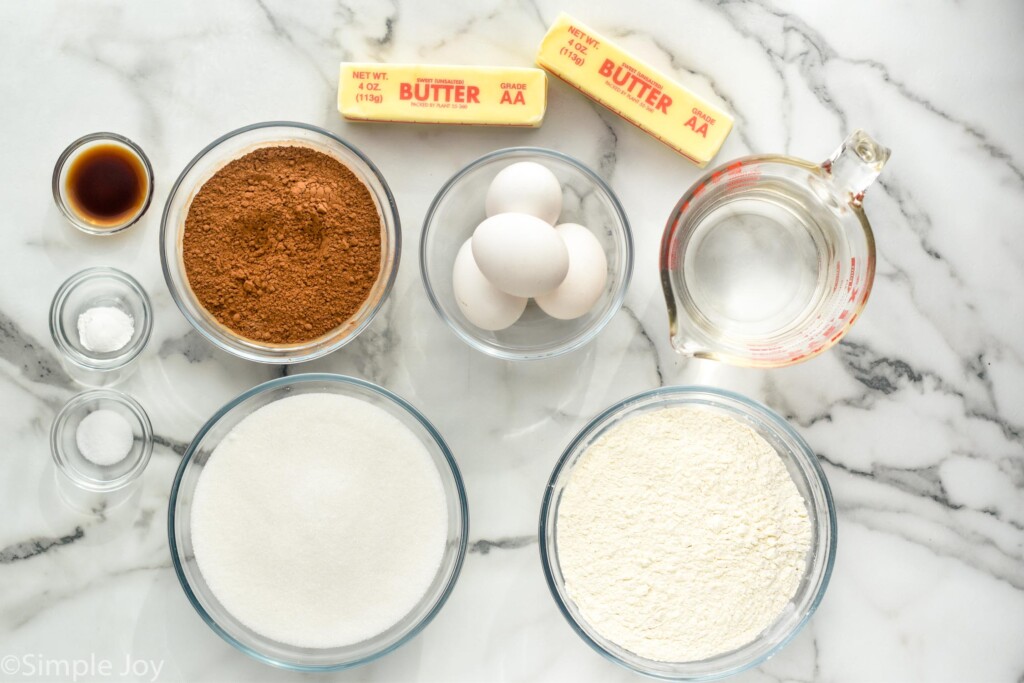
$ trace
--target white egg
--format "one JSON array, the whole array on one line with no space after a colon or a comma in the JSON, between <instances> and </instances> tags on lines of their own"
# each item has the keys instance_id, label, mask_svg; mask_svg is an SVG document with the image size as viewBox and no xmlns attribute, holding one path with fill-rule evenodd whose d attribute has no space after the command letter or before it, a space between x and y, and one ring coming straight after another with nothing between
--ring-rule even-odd
<instances>
[{"instance_id":1,"label":"white egg","mask_svg":"<svg viewBox=\"0 0 1024 683\"><path fill-rule=\"evenodd\" d=\"M565 243L552 226L531 215L516 213L504 213L487 218L476 229L471 239L473 256L482 273L492 284L505 293L520 297L531 297L554 289L565 277L569 267L569 258Z\"/></svg>"},{"instance_id":2,"label":"white egg","mask_svg":"<svg viewBox=\"0 0 1024 683\"><path fill-rule=\"evenodd\" d=\"M498 173L489 186L485 201L486 216L490 217L504 213L525 213L536 217L553 226L557 221L562 209L562 192L560 184L554 173L544 166L535 162L518 162L508 166Z\"/></svg>"},{"instance_id":3,"label":"white egg","mask_svg":"<svg viewBox=\"0 0 1024 683\"><path fill-rule=\"evenodd\" d=\"M554 318L565 320L577 318L590 311L603 294L607 278L607 257L599 241L590 230L579 224L567 223L556 227L556 232L565 243L569 256L569 268L566 276L559 286L553 290L536 296L536 301L540 308Z\"/></svg>"},{"instance_id":4,"label":"white egg","mask_svg":"<svg viewBox=\"0 0 1024 683\"><path fill-rule=\"evenodd\" d=\"M490 283L477 266L472 253L471 241L467 240L460 249L455 260L453 270L453 289L457 303L461 311L472 324L482 329L494 331L504 329L515 323L522 314L527 304L527 299L506 294Z\"/></svg>"}]
</instances>

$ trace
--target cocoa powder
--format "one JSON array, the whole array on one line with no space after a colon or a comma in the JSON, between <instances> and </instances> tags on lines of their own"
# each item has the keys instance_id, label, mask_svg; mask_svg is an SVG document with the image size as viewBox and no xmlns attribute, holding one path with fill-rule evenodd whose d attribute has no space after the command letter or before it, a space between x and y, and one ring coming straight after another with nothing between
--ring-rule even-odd
<instances>
[{"instance_id":1,"label":"cocoa powder","mask_svg":"<svg viewBox=\"0 0 1024 683\"><path fill-rule=\"evenodd\" d=\"M349 320L367 299L379 275L381 256L381 217L368 189L345 165L327 154L301 146L277 146L257 149L225 165L204 184L191 203L184 225L183 257L188 283L201 305L221 323L243 337L266 343L295 344L317 338Z\"/></svg>"}]
</instances>

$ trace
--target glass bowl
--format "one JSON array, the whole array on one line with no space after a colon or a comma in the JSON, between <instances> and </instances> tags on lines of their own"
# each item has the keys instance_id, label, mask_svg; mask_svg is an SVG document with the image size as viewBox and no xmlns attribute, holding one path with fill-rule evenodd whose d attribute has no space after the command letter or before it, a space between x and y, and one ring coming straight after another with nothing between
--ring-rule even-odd
<instances>
[{"instance_id":1,"label":"glass bowl","mask_svg":"<svg viewBox=\"0 0 1024 683\"><path fill-rule=\"evenodd\" d=\"M304 374L279 378L262 384L245 392L220 409L199 431L184 454L171 490L168 513L168 531L170 551L177 576L188 599L205 622L228 643L257 660L286 669L305 671L340 670L367 663L399 647L410 640L433 619L447 599L456 581L467 549L468 529L468 511L465 491L458 467L444 440L422 414L401 398L378 386L362 380L334 374ZM322 649L297 647L281 643L256 633L240 622L224 608L211 591L200 571L193 552L190 521L194 492L203 468L213 451L234 426L256 410L274 401L293 395L324 392L347 396L368 402L397 418L419 438L434 461L444 486L448 517L447 542L438 572L420 602L400 621L376 637L348 646Z\"/></svg>"},{"instance_id":2,"label":"glass bowl","mask_svg":"<svg viewBox=\"0 0 1024 683\"><path fill-rule=\"evenodd\" d=\"M154 176L151 164L141 147L126 137L111 132L97 132L82 137L74 141L62 152L55 165L51 181L51 187L53 198L58 208L69 222L80 230L88 234L102 236L111 235L124 231L139 221L149 208L153 194ZM112 224L104 224L93 222L74 208L69 196L67 185L67 177L73 161L86 150L101 145L113 145L124 149L137 158L145 174L144 199L137 210L120 221Z\"/></svg>"},{"instance_id":3,"label":"glass bowl","mask_svg":"<svg viewBox=\"0 0 1024 683\"><path fill-rule=\"evenodd\" d=\"M108 389L95 389L74 396L60 410L52 423L50 435L51 452L58 472L77 487L86 491L101 493L111 493L127 487L141 476L149 462L153 447L153 429L148 415L139 403L123 393ZM134 438L132 448L124 458L110 465L99 465L86 458L78 448L76 435L79 424L91 413L98 410L112 410L126 419L131 426Z\"/></svg>"},{"instance_id":4,"label":"glass bowl","mask_svg":"<svg viewBox=\"0 0 1024 683\"><path fill-rule=\"evenodd\" d=\"M554 468L546 489L542 505L539 530L542 564L551 593L563 614L580 637L595 650L613 662L648 676L670 680L706 681L732 675L759 665L786 645L805 624L822 599L832 571L836 549L836 514L830 489L816 456L806 443L783 418L765 406L735 393L708 387L664 387L628 398L612 406L591 420L569 445ZM556 520L563 491L579 458L598 437L627 418L665 407L682 405L691 406L729 416L749 426L774 447L790 474L807 507L812 527L812 539L804 576L791 603L779 618L755 640L735 650L700 661L674 663L657 661L638 656L598 634L584 619L566 591L559 563Z\"/></svg>"},{"instance_id":5,"label":"glass bowl","mask_svg":"<svg viewBox=\"0 0 1024 683\"><path fill-rule=\"evenodd\" d=\"M121 381L133 372L138 358L149 341L153 324L152 306L149 297L138 281L123 271L109 267L92 267L74 274L61 285L50 304L49 321L51 336L58 350L64 367L70 376L80 383L90 386L108 386ZM79 337L77 325L79 316L89 309L97 306L114 307L131 316L134 323L134 334L123 348L109 352L94 352L84 347Z\"/></svg>"},{"instance_id":6,"label":"glass bowl","mask_svg":"<svg viewBox=\"0 0 1024 683\"><path fill-rule=\"evenodd\" d=\"M184 169L173 186L164 209L161 225L161 261L165 279L172 297L186 319L202 336L221 349L244 359L260 362L281 364L308 361L328 354L350 342L367 326L384 303L397 275L401 249L400 223L396 204L389 188L379 171L359 150L330 132L311 125L293 122L265 122L250 125L228 133L204 148ZM356 313L346 322L319 338L297 344L272 344L245 338L220 323L200 303L189 286L182 255L184 225L192 200L208 179L229 162L259 148L281 145L307 147L334 157L352 171L368 189L381 217L381 253L380 273L367 299Z\"/></svg>"},{"instance_id":7,"label":"glass bowl","mask_svg":"<svg viewBox=\"0 0 1024 683\"><path fill-rule=\"evenodd\" d=\"M592 340L613 317L621 305L632 274L633 260L633 241L627 218L612 190L591 170L575 159L559 152L541 148L519 147L495 151L472 162L449 179L437 194L426 214L420 248L421 273L428 296L435 310L460 339L481 352L506 360L532 360L556 356L577 349ZM574 222L588 227L602 244L608 259L608 277L602 296L588 314L573 320L558 320L547 315L531 300L519 321L504 330L490 331L479 329L464 316L455 299L452 283L452 271L457 252L485 217L484 200L488 186L499 171L513 162L532 161L550 168L563 187L563 209L558 223Z\"/></svg>"}]
</instances>

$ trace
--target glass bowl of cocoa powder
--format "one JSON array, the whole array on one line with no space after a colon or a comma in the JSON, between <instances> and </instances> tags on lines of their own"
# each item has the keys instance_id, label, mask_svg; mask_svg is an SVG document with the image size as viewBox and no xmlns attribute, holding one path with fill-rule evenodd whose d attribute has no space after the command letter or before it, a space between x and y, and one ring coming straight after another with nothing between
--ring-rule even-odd
<instances>
[{"instance_id":1,"label":"glass bowl of cocoa powder","mask_svg":"<svg viewBox=\"0 0 1024 683\"><path fill-rule=\"evenodd\" d=\"M401 242L399 217L393 195L378 169L358 149L328 131L307 124L291 122L258 123L227 133L203 149L182 171L168 197L161 224L161 262L169 291L188 322L215 346L247 360L278 364L308 361L325 355L352 341L369 324L386 299L397 274Z\"/></svg>"}]
</instances>

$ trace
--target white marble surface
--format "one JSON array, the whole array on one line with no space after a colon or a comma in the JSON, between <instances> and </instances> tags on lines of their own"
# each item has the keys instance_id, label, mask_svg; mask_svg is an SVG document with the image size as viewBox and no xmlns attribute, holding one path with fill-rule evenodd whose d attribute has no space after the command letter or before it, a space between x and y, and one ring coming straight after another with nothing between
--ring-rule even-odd
<instances>
[{"instance_id":1,"label":"white marble surface","mask_svg":"<svg viewBox=\"0 0 1024 683\"><path fill-rule=\"evenodd\" d=\"M349 373L382 384L424 409L446 437L465 474L471 510L472 548L453 596L438 618L409 645L373 665L322 679L387 681L624 680L636 678L591 652L562 620L544 584L535 537L542 489L558 453L591 415L628 394L663 384L704 383L734 389L763 400L792 420L822 459L839 507L839 551L831 586L818 613L794 642L744 681L1024 681L1024 211L1024 60L1024 5L1018 2L701 2L372 2L52 2L0 4L0 120L5 131L0 176L4 244L0 259L0 664L15 656L23 670L3 669L0 680L67 679L29 673L71 660L110 660L113 671L83 679L118 679L128 658L147 681L158 661L160 681L298 680L240 655L205 626L186 601L170 566L165 527L167 497L179 455L198 427L231 396L281 371L228 358L192 333L164 288L156 249L160 209L178 171L209 140L243 123L288 118L322 125L359 145L380 167L397 197L406 238L399 280L386 309L354 345L301 369ZM536 131L371 126L343 123L334 107L337 61L347 59L529 65L540 37L559 9L566 9L735 112L737 126L718 159L774 150L822 160L853 127L862 127L893 148L893 158L866 200L881 256L873 298L853 332L836 349L804 365L776 371L741 370L677 358L670 348L656 264L662 225L680 193L699 175L689 163L555 81L545 126ZM626 306L594 344L563 359L523 365L494 361L464 347L430 310L417 270L418 228L435 189L462 164L492 149L521 143L558 148L597 168L619 195L634 225L638 259ZM47 435L54 412L77 390L61 371L45 324L48 301L61 281L80 268L103 263L124 268L139 278L154 299L157 325L140 370L124 387L149 409L159 438L138 505L124 514L80 516L56 504ZM86 238L62 221L48 194L52 163L73 137L105 128L141 142L157 169L155 204L140 225L119 239Z\"/></svg>"}]
</instances>

